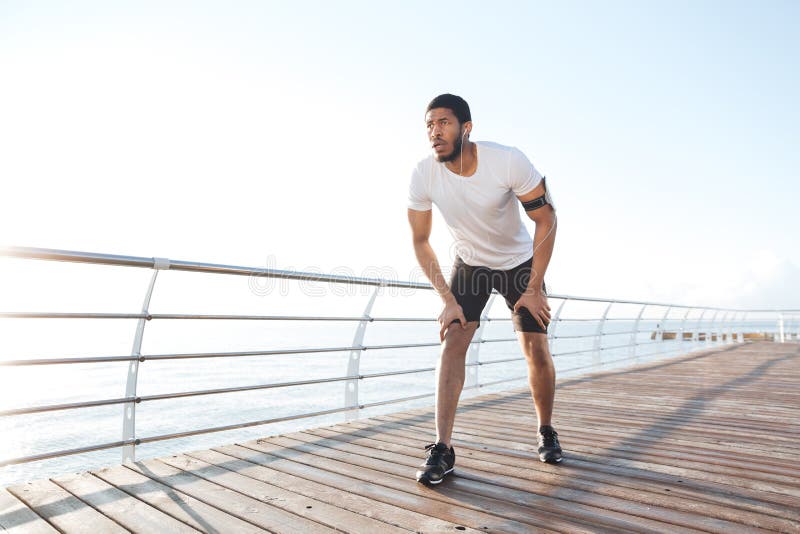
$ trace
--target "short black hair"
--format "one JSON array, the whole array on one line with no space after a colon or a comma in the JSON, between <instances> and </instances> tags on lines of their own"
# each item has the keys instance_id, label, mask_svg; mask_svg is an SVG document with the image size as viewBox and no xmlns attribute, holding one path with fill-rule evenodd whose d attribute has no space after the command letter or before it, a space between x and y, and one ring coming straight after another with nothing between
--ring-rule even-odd
<instances>
[{"instance_id":1,"label":"short black hair","mask_svg":"<svg viewBox=\"0 0 800 534\"><path fill-rule=\"evenodd\" d=\"M426 113L435 108L447 108L451 110L462 125L465 122L471 121L471 115L469 106L465 100L462 97L447 93L436 97L427 105Z\"/></svg>"}]
</instances>

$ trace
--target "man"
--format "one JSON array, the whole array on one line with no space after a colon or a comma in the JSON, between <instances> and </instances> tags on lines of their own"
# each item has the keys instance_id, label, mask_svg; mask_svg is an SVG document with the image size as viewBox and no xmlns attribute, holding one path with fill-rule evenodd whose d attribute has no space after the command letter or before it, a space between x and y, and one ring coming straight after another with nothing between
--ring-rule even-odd
<instances>
[{"instance_id":1,"label":"man","mask_svg":"<svg viewBox=\"0 0 800 534\"><path fill-rule=\"evenodd\" d=\"M425 115L428 137L434 153L419 162L412 174L409 190L408 215L416 258L442 300L443 308L439 318L442 347L437 369L436 410L436 442L426 446L427 458L415 475L420 483L437 484L454 469L455 453L450 441L458 402L464 381L466 351L480 322L480 317L494 287L505 299L528 367L529 383L538 419L539 458L542 462L559 463L562 458L561 446L551 423L555 389L555 372L547 341L547 328L550 318L544 275L553 251L556 219L553 205L543 178L519 149L494 143L469 140L473 125L468 104L460 97L445 93L431 100ZM436 204L455 240L456 257L449 285L445 280L429 240L432 221L432 204ZM516 198L536 227L533 241L522 222Z\"/></svg>"}]
</instances>

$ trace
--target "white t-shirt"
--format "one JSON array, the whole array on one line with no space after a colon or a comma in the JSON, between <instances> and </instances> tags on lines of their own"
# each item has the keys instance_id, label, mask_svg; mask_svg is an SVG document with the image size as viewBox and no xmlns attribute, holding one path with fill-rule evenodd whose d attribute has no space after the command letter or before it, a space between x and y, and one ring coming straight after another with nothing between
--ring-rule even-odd
<instances>
[{"instance_id":1,"label":"white t-shirt","mask_svg":"<svg viewBox=\"0 0 800 534\"><path fill-rule=\"evenodd\" d=\"M463 177L450 171L444 163L436 161L433 155L421 160L413 170L409 188L408 207L420 211L431 210L433 203L438 207L455 241L455 251L467 265L506 270L518 265L533 256L533 241L521 219L518 196L528 193L538 185L543 178L524 154L517 148L479 140L477 144L477 168L473 176Z\"/></svg>"}]
</instances>

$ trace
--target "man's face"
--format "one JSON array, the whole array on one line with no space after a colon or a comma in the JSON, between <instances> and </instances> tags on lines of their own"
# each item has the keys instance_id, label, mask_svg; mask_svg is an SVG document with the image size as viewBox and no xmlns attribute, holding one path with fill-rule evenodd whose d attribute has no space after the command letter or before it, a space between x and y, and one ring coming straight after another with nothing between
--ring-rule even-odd
<instances>
[{"instance_id":1,"label":"man's face","mask_svg":"<svg viewBox=\"0 0 800 534\"><path fill-rule=\"evenodd\" d=\"M426 124L428 135L428 139L431 144L436 159L440 162L447 162L455 160L459 155L462 146L463 138L462 139L463 128L454 114L449 108L434 108L427 112L426 117Z\"/></svg>"}]
</instances>

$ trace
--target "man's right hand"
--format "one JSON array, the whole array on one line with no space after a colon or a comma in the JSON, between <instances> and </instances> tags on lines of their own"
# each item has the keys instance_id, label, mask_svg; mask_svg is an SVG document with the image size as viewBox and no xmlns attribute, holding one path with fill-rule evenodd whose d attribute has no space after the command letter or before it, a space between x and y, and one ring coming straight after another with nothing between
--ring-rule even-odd
<instances>
[{"instance_id":1,"label":"man's right hand","mask_svg":"<svg viewBox=\"0 0 800 534\"><path fill-rule=\"evenodd\" d=\"M462 329L466 329L467 322L461 307L454 298L450 298L445 302L445 306L438 319L441 327L440 330L440 342L443 342L445 334L450 325L451 322L457 319L461 324Z\"/></svg>"}]
</instances>

